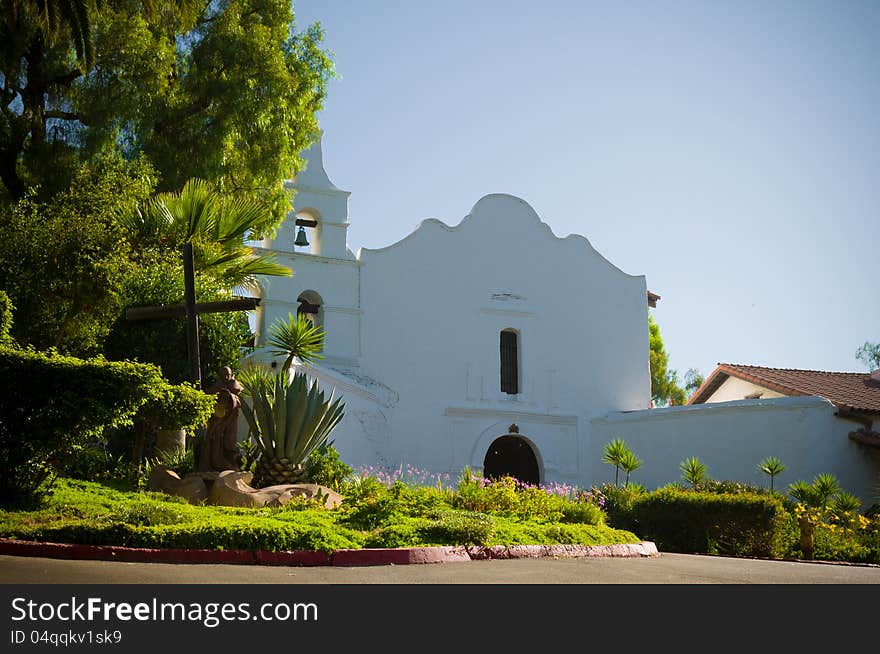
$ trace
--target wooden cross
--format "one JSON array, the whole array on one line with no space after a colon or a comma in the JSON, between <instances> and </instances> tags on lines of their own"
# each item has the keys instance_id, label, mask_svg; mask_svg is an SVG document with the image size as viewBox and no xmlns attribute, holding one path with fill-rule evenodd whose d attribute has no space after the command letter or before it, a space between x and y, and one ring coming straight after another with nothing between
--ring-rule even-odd
<instances>
[{"instance_id":1,"label":"wooden cross","mask_svg":"<svg viewBox=\"0 0 880 654\"><path fill-rule=\"evenodd\" d=\"M185 291L184 304L180 304L151 307L139 307L128 309L124 317L129 320L139 320L171 317L185 315L187 322L187 339L188 361L192 380L197 386L201 387L201 374L197 315L207 313L229 312L253 310L259 306L260 298L247 297L234 300L197 304L195 300L194 266L192 244L188 243L183 246L184 279Z\"/></svg>"}]
</instances>

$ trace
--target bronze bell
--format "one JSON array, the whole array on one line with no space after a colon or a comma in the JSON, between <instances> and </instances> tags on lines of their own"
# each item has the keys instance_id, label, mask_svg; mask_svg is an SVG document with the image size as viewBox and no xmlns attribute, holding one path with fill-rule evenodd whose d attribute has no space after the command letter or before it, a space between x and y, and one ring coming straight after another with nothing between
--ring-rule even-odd
<instances>
[{"instance_id":1,"label":"bronze bell","mask_svg":"<svg viewBox=\"0 0 880 654\"><path fill-rule=\"evenodd\" d=\"M304 229L304 227L300 226L294 243L295 246L304 247L309 245Z\"/></svg>"}]
</instances>

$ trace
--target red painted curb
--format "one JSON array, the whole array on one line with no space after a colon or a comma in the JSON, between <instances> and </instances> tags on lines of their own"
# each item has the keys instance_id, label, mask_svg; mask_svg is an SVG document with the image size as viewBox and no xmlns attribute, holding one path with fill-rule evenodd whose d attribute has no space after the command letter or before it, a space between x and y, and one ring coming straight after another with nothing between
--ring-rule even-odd
<instances>
[{"instance_id":1,"label":"red painted curb","mask_svg":"<svg viewBox=\"0 0 880 654\"><path fill-rule=\"evenodd\" d=\"M551 557L636 557L659 556L656 547L651 541L634 544L600 546L562 545L470 546L444 546L401 548L375 548L337 550L330 554L318 551L215 550L204 549L160 548L139 548L75 544L34 542L0 538L0 554L8 555L68 559L143 562L217 564L247 564L293 566L351 566L396 565L455 562L479 560Z\"/></svg>"}]
</instances>

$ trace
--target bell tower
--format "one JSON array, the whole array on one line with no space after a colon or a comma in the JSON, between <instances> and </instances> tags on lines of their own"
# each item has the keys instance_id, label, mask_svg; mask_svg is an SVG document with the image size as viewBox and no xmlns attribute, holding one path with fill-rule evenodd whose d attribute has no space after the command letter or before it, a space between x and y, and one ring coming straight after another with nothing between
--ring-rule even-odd
<instances>
[{"instance_id":1,"label":"bell tower","mask_svg":"<svg viewBox=\"0 0 880 654\"><path fill-rule=\"evenodd\" d=\"M261 279L262 301L258 311L258 344L265 344L269 328L279 321L286 321L289 313L307 319L325 332L322 365L349 368L358 366L360 351L361 312L359 290L360 264L347 245L349 192L335 186L324 169L321 138L301 154L307 165L294 179L285 183L286 188L295 191L293 207L277 230L274 238L263 240L262 248L275 254L279 262L290 267L294 272L293 277L265 277ZM254 356L264 359L268 354L264 352Z\"/></svg>"},{"instance_id":2,"label":"bell tower","mask_svg":"<svg viewBox=\"0 0 880 654\"><path fill-rule=\"evenodd\" d=\"M268 239L263 246L277 252L293 252L337 259L354 259L354 255L347 247L348 211L348 199L350 192L342 190L335 186L324 169L321 135L318 140L301 154L307 165L295 178L285 183L286 188L295 191L292 209L278 229L274 239Z\"/></svg>"}]
</instances>

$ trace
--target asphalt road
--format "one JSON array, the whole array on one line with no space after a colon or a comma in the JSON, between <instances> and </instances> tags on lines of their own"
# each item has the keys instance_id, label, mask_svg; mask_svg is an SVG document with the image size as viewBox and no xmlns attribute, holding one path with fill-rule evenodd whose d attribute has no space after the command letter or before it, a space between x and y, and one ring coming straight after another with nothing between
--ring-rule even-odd
<instances>
[{"instance_id":1,"label":"asphalt road","mask_svg":"<svg viewBox=\"0 0 880 654\"><path fill-rule=\"evenodd\" d=\"M87 584L210 584L225 583L248 584L880 584L880 566L869 566L803 562L773 561L662 553L659 557L639 558L522 559L448 563L351 567L320 566L314 567L288 567L241 565L134 563L66 560L31 557L0 556L0 584L45 584L64 583Z\"/></svg>"}]
</instances>

